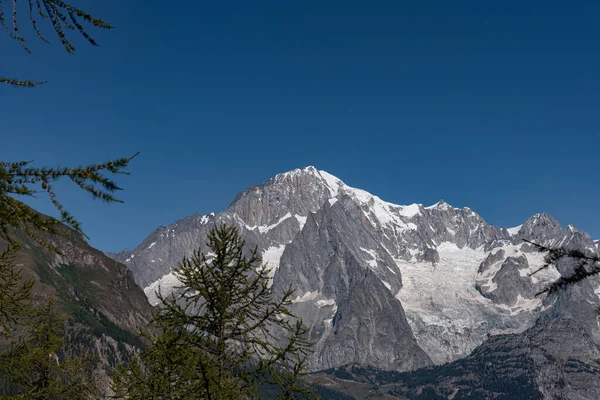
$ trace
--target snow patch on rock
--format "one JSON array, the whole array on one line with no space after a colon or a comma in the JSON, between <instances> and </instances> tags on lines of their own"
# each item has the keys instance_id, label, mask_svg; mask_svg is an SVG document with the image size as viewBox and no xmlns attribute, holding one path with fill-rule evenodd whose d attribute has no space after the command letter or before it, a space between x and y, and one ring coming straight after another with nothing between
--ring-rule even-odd
<instances>
[{"instance_id":1,"label":"snow patch on rock","mask_svg":"<svg viewBox=\"0 0 600 400\"><path fill-rule=\"evenodd\" d=\"M181 286L181 282L177 278L173 272L170 272L162 277L158 280L149 285L143 289L145 294L148 299L149 303L153 306L160 304L160 301L157 294L159 289L163 296L166 296L172 293L177 287Z\"/></svg>"},{"instance_id":2,"label":"snow patch on rock","mask_svg":"<svg viewBox=\"0 0 600 400\"><path fill-rule=\"evenodd\" d=\"M270 280L269 286L272 282L272 278L279 267L279 262L282 255L285 249L285 245L281 245L279 246L272 246L265 250L262 254L262 259L264 268L268 271L268 276Z\"/></svg>"},{"instance_id":3,"label":"snow patch on rock","mask_svg":"<svg viewBox=\"0 0 600 400\"><path fill-rule=\"evenodd\" d=\"M318 297L319 293L318 291L310 292L310 291L305 293L301 296L297 296L294 300L292 300L293 303L297 303L310 301L315 299Z\"/></svg>"},{"instance_id":4,"label":"snow patch on rock","mask_svg":"<svg viewBox=\"0 0 600 400\"><path fill-rule=\"evenodd\" d=\"M507 228L508 233L512 236L513 236L517 235L523 225L522 224L520 225L515 227L509 228Z\"/></svg>"}]
</instances>

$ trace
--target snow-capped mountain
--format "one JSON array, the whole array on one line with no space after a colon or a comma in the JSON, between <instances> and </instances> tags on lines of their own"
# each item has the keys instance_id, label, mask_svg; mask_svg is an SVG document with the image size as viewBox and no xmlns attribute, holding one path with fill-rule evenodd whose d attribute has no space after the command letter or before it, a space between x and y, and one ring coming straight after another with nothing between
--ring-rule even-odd
<instances>
[{"instance_id":1,"label":"snow-capped mountain","mask_svg":"<svg viewBox=\"0 0 600 400\"><path fill-rule=\"evenodd\" d=\"M541 318L569 315L582 321L591 337L600 338L595 312L600 302L589 281L563 295L535 296L538 291L569 269L568 265L552 267L530 277L531 272L543 265L543 258L525 239L549 245L566 245L596 254L598 246L587 234L570 226L564 229L550 216L543 214L534 215L518 227L506 229L490 225L469 208L455 208L442 201L428 207L418 204L403 206L390 203L362 190L350 187L327 172L308 167L280 174L260 186L252 186L239 194L225 212L203 216L196 214L154 231L133 251L127 250L112 256L129 267L151 301L156 303L155 291L160 286L167 291L178 283L171 271L181 259L200 247L205 251L205 235L214 224L225 223L238 225L248 245L257 246L273 276L272 290L279 294L292 283L298 293L293 309L311 329L310 334L316 345L311 367L316 370L354 363L389 369L406 370L452 361L467 355L491 335L523 332Z\"/></svg>"}]
</instances>

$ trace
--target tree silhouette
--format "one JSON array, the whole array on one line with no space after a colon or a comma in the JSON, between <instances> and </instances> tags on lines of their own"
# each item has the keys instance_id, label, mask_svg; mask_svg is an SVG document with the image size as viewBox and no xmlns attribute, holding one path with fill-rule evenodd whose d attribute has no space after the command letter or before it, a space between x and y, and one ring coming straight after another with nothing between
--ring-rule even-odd
<instances>
[{"instance_id":1,"label":"tree silhouette","mask_svg":"<svg viewBox=\"0 0 600 400\"><path fill-rule=\"evenodd\" d=\"M531 276L562 260L572 260L576 263L573 268L573 272L568 276L562 276L555 281L536 295L540 295L544 293L552 293L565 286L574 284L581 281L596 275L600 274L600 258L597 254L587 255L580 250L574 249L569 249L565 247L550 247L524 239L523 240L532 245L541 253L546 253L544 260L544 265L536 270L529 274Z\"/></svg>"}]
</instances>

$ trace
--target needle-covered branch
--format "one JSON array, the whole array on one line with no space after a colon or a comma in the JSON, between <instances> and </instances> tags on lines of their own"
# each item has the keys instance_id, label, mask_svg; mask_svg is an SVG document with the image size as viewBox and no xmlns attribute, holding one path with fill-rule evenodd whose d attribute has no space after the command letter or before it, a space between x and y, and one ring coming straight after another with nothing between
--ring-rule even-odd
<instances>
[{"instance_id":1,"label":"needle-covered branch","mask_svg":"<svg viewBox=\"0 0 600 400\"><path fill-rule=\"evenodd\" d=\"M31 25L37 36L44 42L50 42L41 32L38 22L46 20L56 33L62 45L69 54L75 52L75 47L67 35L67 31L73 31L82 36L86 41L95 46L99 45L88 32L86 26L106 30L114 28L111 24L104 20L93 16L89 13L75 6L60 0L0 0L0 27L10 38L16 41L26 52L31 53L26 40L21 33L21 18L17 15L26 14L25 18ZM45 82L25 80L0 76L0 83L21 87L33 87Z\"/></svg>"},{"instance_id":2,"label":"needle-covered branch","mask_svg":"<svg viewBox=\"0 0 600 400\"><path fill-rule=\"evenodd\" d=\"M69 179L83 190L91 194L93 198L109 202L123 202L114 196L116 192L122 189L107 174L128 174L125 170L131 161L138 153L130 157L118 159L102 163L76 167L58 167L50 168L46 167L38 168L32 167L30 161L12 162L0 162L0 237L12 242L9 229L21 229L38 243L50 249L55 250L49 243L41 238L40 234L59 234L59 222L66 224L78 232L83 233L80 222L69 213L58 199L53 184L62 178ZM60 221L52 218L44 217L19 201L14 197L23 196L33 197L41 193L46 194L60 215Z\"/></svg>"},{"instance_id":3,"label":"needle-covered branch","mask_svg":"<svg viewBox=\"0 0 600 400\"><path fill-rule=\"evenodd\" d=\"M562 276L537 294L538 295L545 293L552 293L565 286L571 285L596 275L600 274L600 258L597 254L588 255L579 250L562 247L555 248L543 245L524 239L524 241L534 246L540 253L546 253L544 260L544 265L531 273L530 276L534 275L562 260L570 259L576 263L573 267L573 272L568 276Z\"/></svg>"}]
</instances>

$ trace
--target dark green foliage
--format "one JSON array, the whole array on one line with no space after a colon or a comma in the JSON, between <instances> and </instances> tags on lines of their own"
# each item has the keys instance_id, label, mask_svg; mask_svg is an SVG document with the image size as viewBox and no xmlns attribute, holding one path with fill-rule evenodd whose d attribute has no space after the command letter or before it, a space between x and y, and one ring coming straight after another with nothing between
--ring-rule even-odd
<instances>
[{"instance_id":1,"label":"dark green foliage","mask_svg":"<svg viewBox=\"0 0 600 400\"><path fill-rule=\"evenodd\" d=\"M84 272L65 265L58 269L62 276L50 268L44 259L42 250L33 245L37 244L56 252L51 234L67 236L71 233L56 219L44 216L17 200L14 196L32 196L41 191L46 193L60 214L63 221L78 233L82 233L80 223L65 210L56 197L52 183L64 176L94 197L110 202L120 201L112 195L119 187L103 173L121 174L132 158L124 158L99 164L73 168L32 168L29 162L0 162L0 238L7 242L7 247L0 255L0 337L3 347L0 356L0 389L4 394L24 399L86 399L92 397L95 391L89 371L89 360L65 357L65 320L52 301L37 308L32 308L32 294L33 280L24 278L22 269L16 266L15 257L22 241L29 245L41 281L56 288L61 307L72 317L72 322L84 322L88 331L97 335L108 334L117 339L140 345L140 341L131 334L120 329L104 315L94 309L90 300L90 282ZM75 290L75 296L70 296L69 289Z\"/></svg>"},{"instance_id":2,"label":"dark green foliage","mask_svg":"<svg viewBox=\"0 0 600 400\"><path fill-rule=\"evenodd\" d=\"M101 29L111 29L112 25L102 19L96 18L83 10L61 0L0 0L0 25L5 33L20 44L25 51L32 53L26 44L26 40L21 34L20 21L18 14L26 13L28 19L37 35L43 42L49 42L39 28L38 21L47 20L57 35L62 45L68 53L73 53L76 49L65 33L70 30L76 32L85 38L91 45L97 45L96 41L91 37L84 26L86 24ZM45 82L37 82L0 76L0 83L21 87L33 87Z\"/></svg>"},{"instance_id":3,"label":"dark green foliage","mask_svg":"<svg viewBox=\"0 0 600 400\"><path fill-rule=\"evenodd\" d=\"M275 298L269 289L268 271L261 266L261 260L255 249L247 252L236 228L227 226L219 226L210 231L207 244L214 256L208 256L198 250L191 258L185 258L173 272L183 285L168 298L159 293L162 305L153 321L160 333L156 336L145 335L152 343L139 357L132 360L127 367L120 368L114 378L113 389L118 397L129 399L241 399L258 397L262 386L269 393L279 399L307 399L315 397L301 379L306 375L305 368L306 358L311 345L305 338L307 331L289 310L293 291L289 290L280 298Z\"/></svg>"},{"instance_id":4,"label":"dark green foliage","mask_svg":"<svg viewBox=\"0 0 600 400\"><path fill-rule=\"evenodd\" d=\"M355 400L355 397L333 390L321 385L317 385L314 389L315 393L318 395L321 400Z\"/></svg>"},{"instance_id":5,"label":"dark green foliage","mask_svg":"<svg viewBox=\"0 0 600 400\"><path fill-rule=\"evenodd\" d=\"M114 181L105 175L105 173L118 174L128 174L124 170L132 159L138 154L136 152L132 157L119 159L97 164L69 168L65 167L55 168L35 168L30 166L31 162L0 162L0 237L13 243L12 236L9 232L9 228L20 229L39 244L53 250L57 250L50 244L41 238L40 234L61 234L60 224L64 223L76 231L82 233L80 224L63 206L58 200L52 184L62 178L68 178L83 190L91 194L93 198L109 202L122 202L113 196L116 191L121 190ZM45 192L61 216L61 221L41 215L14 198L14 196L32 196Z\"/></svg>"},{"instance_id":6,"label":"dark green foliage","mask_svg":"<svg viewBox=\"0 0 600 400\"><path fill-rule=\"evenodd\" d=\"M127 343L138 348L144 348L144 343L140 338L128 331L121 329L111 321L101 312L96 309L94 303L91 299L95 290L100 290L97 286L90 283L96 278L85 269L73 267L67 264L60 265L56 269L60 276L42 260L37 261L37 272L42 282L55 288L61 307L69 316L72 323L85 325L84 331L98 337L108 335L120 342ZM73 291L74 296L69 292Z\"/></svg>"},{"instance_id":7,"label":"dark green foliage","mask_svg":"<svg viewBox=\"0 0 600 400\"><path fill-rule=\"evenodd\" d=\"M23 269L15 266L14 257L20 246L17 244L13 244L0 253L0 337L9 336L14 326L27 312L34 282L32 279L23 279Z\"/></svg>"},{"instance_id":8,"label":"dark green foliage","mask_svg":"<svg viewBox=\"0 0 600 400\"><path fill-rule=\"evenodd\" d=\"M438 394L436 390L431 387L424 387L419 394L414 397L410 397L412 398L420 400L438 400L447 399L447 396L445 396Z\"/></svg>"},{"instance_id":9,"label":"dark green foliage","mask_svg":"<svg viewBox=\"0 0 600 400\"><path fill-rule=\"evenodd\" d=\"M493 354L483 354L477 357L468 357L448 364L423 368L418 370L405 372L385 371L370 367L348 366L323 371L323 373L337 377L342 376L346 379L381 388L385 387L388 394L399 398L418 399L445 399L454 394L454 399L522 399L537 400L542 398L535 381L533 361L527 357L510 357L502 352L502 348Z\"/></svg>"},{"instance_id":10,"label":"dark green foliage","mask_svg":"<svg viewBox=\"0 0 600 400\"><path fill-rule=\"evenodd\" d=\"M66 320L58 311L54 302L50 299L34 309L25 323L25 330L7 353L0 356L0 392L9 398L22 399L51 399L55 400L80 399L91 399L95 394L97 389L91 376L89 362L81 358L64 358L63 349L65 345Z\"/></svg>"},{"instance_id":11,"label":"dark green foliage","mask_svg":"<svg viewBox=\"0 0 600 400\"><path fill-rule=\"evenodd\" d=\"M339 379L352 380L353 380L354 376L349 372L344 369L336 369L338 370L334 370L334 376Z\"/></svg>"}]
</instances>

